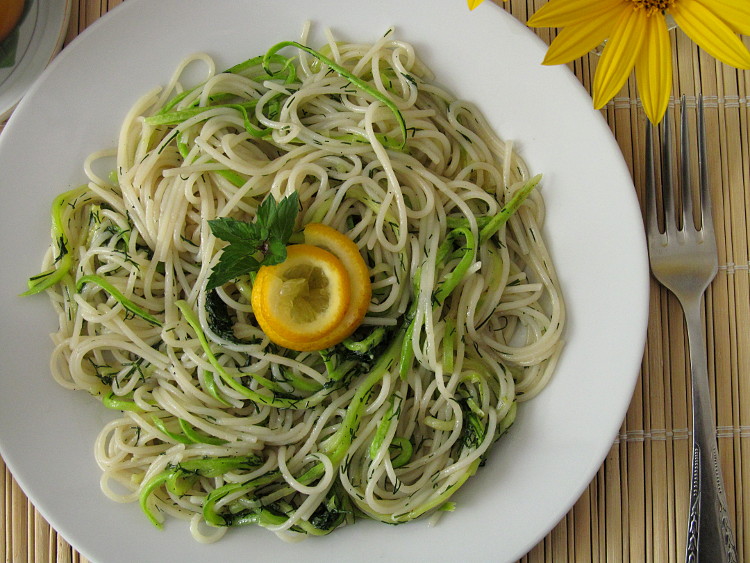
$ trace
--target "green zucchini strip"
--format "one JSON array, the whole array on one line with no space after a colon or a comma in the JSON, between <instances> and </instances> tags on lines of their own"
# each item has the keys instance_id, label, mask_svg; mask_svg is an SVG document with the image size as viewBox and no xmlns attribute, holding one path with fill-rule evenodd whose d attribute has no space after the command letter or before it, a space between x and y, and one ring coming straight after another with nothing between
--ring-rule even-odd
<instances>
[{"instance_id":1,"label":"green zucchini strip","mask_svg":"<svg viewBox=\"0 0 750 563\"><path fill-rule=\"evenodd\" d=\"M88 188L84 185L58 195L53 201L51 208L51 220L52 224L51 235L53 239L59 245L59 253L55 260L55 267L33 277L28 280L28 290L20 295L24 296L37 294L53 286L62 280L71 270L73 263L72 256L69 251L69 237L66 231L62 216L62 212L70 202L86 192Z\"/></svg>"},{"instance_id":2,"label":"green zucchini strip","mask_svg":"<svg viewBox=\"0 0 750 563\"><path fill-rule=\"evenodd\" d=\"M473 264L476 248L476 241L474 236L469 228L460 227L449 232L445 240L438 251L438 260L443 261L439 256L448 254L455 238L461 236L465 239L466 243L462 250L463 255L459 263L447 279L440 282L434 296L435 301L441 305L463 279L469 267Z\"/></svg>"},{"instance_id":3,"label":"green zucchini strip","mask_svg":"<svg viewBox=\"0 0 750 563\"><path fill-rule=\"evenodd\" d=\"M139 495L139 503L142 510L155 527L162 529L162 524L156 517L148 504L151 494L164 484L171 493L181 496L186 493L199 476L208 477L217 477L234 470L250 470L262 465L262 460L257 456L252 455L248 456L226 457L218 457L188 460L169 468L155 476L141 488Z\"/></svg>"},{"instance_id":4,"label":"green zucchini strip","mask_svg":"<svg viewBox=\"0 0 750 563\"><path fill-rule=\"evenodd\" d=\"M121 397L114 394L114 392L110 392L102 397L102 402L105 407L109 409L116 410L138 412L142 412L142 409L132 400L132 396Z\"/></svg>"},{"instance_id":5,"label":"green zucchini strip","mask_svg":"<svg viewBox=\"0 0 750 563\"><path fill-rule=\"evenodd\" d=\"M257 403L280 408L308 408L309 404L307 399L294 397L294 398L263 395L241 384L230 374L224 368L219 362L211 349L208 341L200 325L199 319L190 307L188 303L183 300L178 300L176 305L195 332L208 360L225 383L249 399ZM256 378L260 377L252 374L242 374L240 375ZM267 382L266 378L260 378Z\"/></svg>"},{"instance_id":6,"label":"green zucchini strip","mask_svg":"<svg viewBox=\"0 0 750 563\"><path fill-rule=\"evenodd\" d=\"M286 47L294 47L312 56L352 83L363 91L382 103L391 110L399 126L402 137L402 141L399 146L400 150L405 148L407 137L407 131L404 118L397 106L389 97L383 94L367 82L356 76L318 51L294 41L284 41L270 48L264 57L263 62L264 68L268 74L272 75L269 65L270 60L277 52Z\"/></svg>"},{"instance_id":7,"label":"green zucchini strip","mask_svg":"<svg viewBox=\"0 0 750 563\"><path fill-rule=\"evenodd\" d=\"M541 181L542 175L538 174L532 178L520 189L512 196L510 201L491 219L489 223L482 228L480 232L480 244L484 243L496 233L518 209L533 190Z\"/></svg>"},{"instance_id":8,"label":"green zucchini strip","mask_svg":"<svg viewBox=\"0 0 750 563\"><path fill-rule=\"evenodd\" d=\"M124 307L129 312L156 326L161 327L162 323L158 319L141 308L127 298L116 288L100 275L91 275L83 276L77 280L76 289L79 293L85 284L90 283L97 285L108 293Z\"/></svg>"}]
</instances>

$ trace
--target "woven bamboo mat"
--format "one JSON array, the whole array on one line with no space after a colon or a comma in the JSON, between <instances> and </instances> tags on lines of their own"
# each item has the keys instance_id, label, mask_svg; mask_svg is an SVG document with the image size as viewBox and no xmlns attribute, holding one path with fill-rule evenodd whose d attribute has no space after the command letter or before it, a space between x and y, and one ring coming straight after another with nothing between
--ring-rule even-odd
<instances>
[{"instance_id":1,"label":"woven bamboo mat","mask_svg":"<svg viewBox=\"0 0 750 563\"><path fill-rule=\"evenodd\" d=\"M683 560L690 452L690 390L687 367L687 347L682 314L676 299L652 282L647 345L637 386L621 431L595 478L567 516L521 561L525 562L606 561L670 562ZM721 65L696 48L681 32L673 32L675 70L673 96L686 95L689 107L694 107L697 93L702 93L705 100L720 270L707 294L704 311L709 353L709 375L715 399L720 453L741 560L750 561L750 520L744 516L750 501L750 274L748 203L750 196L750 73ZM0 549L7 563L35 562L80 563L87 562L34 510L0 459L0 488L4 500L0 504ZM639 196L643 194L644 178L643 152L646 120L632 79L618 96L602 110L629 165ZM122 0L74 0L67 41L71 39ZM545 0L510 0L503 7L524 22ZM571 68L589 91L596 63L595 54L571 64ZM536 31L548 43L554 36L554 30Z\"/></svg>"}]
</instances>

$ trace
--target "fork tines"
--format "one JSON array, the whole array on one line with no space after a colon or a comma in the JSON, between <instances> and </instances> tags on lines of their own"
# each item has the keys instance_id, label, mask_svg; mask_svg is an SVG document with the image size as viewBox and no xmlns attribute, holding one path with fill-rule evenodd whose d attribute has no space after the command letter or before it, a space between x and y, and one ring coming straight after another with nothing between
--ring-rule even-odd
<instances>
[{"instance_id":1,"label":"fork tines","mask_svg":"<svg viewBox=\"0 0 750 563\"><path fill-rule=\"evenodd\" d=\"M712 229L711 208L707 168L706 141L703 97L699 94L697 98L698 124L698 177L700 209L698 226L693 219L693 208L689 128L686 107L686 96L682 96L680 104L680 136L679 189L675 189L671 111L668 107L662 125L661 148L661 189L658 197L657 193L653 141L653 128L650 122L647 123L646 150L646 203L647 229L649 233L663 233L667 236L676 234L679 230L693 227L698 230ZM662 201L664 228L659 228L658 199ZM674 197L679 192L679 201Z\"/></svg>"}]
</instances>

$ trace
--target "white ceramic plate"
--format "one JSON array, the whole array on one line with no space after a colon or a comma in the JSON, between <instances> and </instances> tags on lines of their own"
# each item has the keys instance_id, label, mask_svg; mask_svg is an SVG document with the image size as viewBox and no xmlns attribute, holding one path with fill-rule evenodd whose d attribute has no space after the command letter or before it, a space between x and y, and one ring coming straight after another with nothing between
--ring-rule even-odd
<instances>
[{"instance_id":1,"label":"white ceramic plate","mask_svg":"<svg viewBox=\"0 0 750 563\"><path fill-rule=\"evenodd\" d=\"M10 470L47 520L90 560L102 562L163 561L346 561L402 561L514 560L533 547L568 511L594 476L610 448L628 406L642 355L647 315L648 268L640 214L629 172L606 124L577 80L565 67L541 67L545 46L527 28L489 1L470 13L462 0L316 0L239 1L235 0L127 0L65 49L23 99L0 138L0 213L1 269L0 448ZM180 60L193 51L207 51L224 67L262 52L280 40L296 39L307 18L320 30L329 25L340 38L372 42L395 24L397 37L411 41L448 88L477 103L503 138L514 139L534 172L544 172L544 192L549 211L546 232L569 308L568 344L553 380L540 396L522 407L513 430L497 444L485 467L457 494L458 509L431 527L424 521L394 527L366 521L299 544L285 544L263 529L252 527L232 531L222 542L207 546L194 543L184 522L169 520L164 531L153 529L136 505L119 505L105 498L98 488L99 471L91 454L94 438L110 414L86 394L61 390L48 375L49 335L56 326L46 297L18 298L28 276L36 274L49 237L48 207L54 195L83 181L82 160L91 152L114 144L121 119L137 97L157 84L164 84Z\"/></svg>"},{"instance_id":2,"label":"white ceramic plate","mask_svg":"<svg viewBox=\"0 0 750 563\"><path fill-rule=\"evenodd\" d=\"M15 64L0 69L0 121L6 118L30 86L39 76L52 58L61 48L66 33L71 5L71 0L27 0L26 14L17 29L17 37L11 40L16 42Z\"/></svg>"}]
</instances>

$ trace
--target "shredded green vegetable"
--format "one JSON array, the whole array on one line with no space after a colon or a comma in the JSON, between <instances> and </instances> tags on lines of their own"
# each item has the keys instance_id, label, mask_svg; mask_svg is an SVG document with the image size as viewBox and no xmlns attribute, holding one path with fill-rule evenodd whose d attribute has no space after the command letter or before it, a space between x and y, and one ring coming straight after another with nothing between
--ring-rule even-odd
<instances>
[{"instance_id":1,"label":"shredded green vegetable","mask_svg":"<svg viewBox=\"0 0 750 563\"><path fill-rule=\"evenodd\" d=\"M406 146L407 136L407 130L405 121L401 112L398 107L391 99L384 95L367 82L356 76L321 53L311 48L294 41L283 41L270 48L263 59L263 65L267 70L268 74L272 74L269 64L272 60L273 56L286 47L294 47L310 55L324 64L348 80L358 88L382 103L391 110L398 124L402 137L402 141L398 148L402 149Z\"/></svg>"},{"instance_id":2,"label":"shredded green vegetable","mask_svg":"<svg viewBox=\"0 0 750 563\"><path fill-rule=\"evenodd\" d=\"M87 186L81 186L61 194L54 199L51 209L52 237L58 248L58 253L55 259L55 267L29 279L28 288L22 295L26 296L38 293L56 285L69 273L73 265L73 258L69 251L70 242L66 224L63 218L63 213L68 206L73 206L73 201L87 192Z\"/></svg>"},{"instance_id":3,"label":"shredded green vegetable","mask_svg":"<svg viewBox=\"0 0 750 563\"><path fill-rule=\"evenodd\" d=\"M523 203L528 196L539 183L543 175L539 174L530 179L526 184L514 194L509 202L502 208L500 212L491 219L488 224L484 226L480 232L480 243L484 243L497 232L518 209Z\"/></svg>"},{"instance_id":4,"label":"shredded green vegetable","mask_svg":"<svg viewBox=\"0 0 750 563\"><path fill-rule=\"evenodd\" d=\"M140 307L124 296L122 292L116 288L100 275L91 275L83 276L76 281L76 289L79 293L85 284L91 283L97 285L107 292L127 310L134 315L139 317L156 326L161 327L162 323L155 317Z\"/></svg>"},{"instance_id":5,"label":"shredded green vegetable","mask_svg":"<svg viewBox=\"0 0 750 563\"><path fill-rule=\"evenodd\" d=\"M149 497L164 484L169 492L178 496L186 494L199 477L218 477L232 471L252 469L259 466L262 462L258 456L239 456L237 457L212 457L181 462L157 475L142 487L139 497L139 501L141 508L148 518L156 527L161 528L162 524L153 512L149 504ZM205 505L209 504L208 497ZM216 525L223 525L223 522Z\"/></svg>"}]
</instances>

